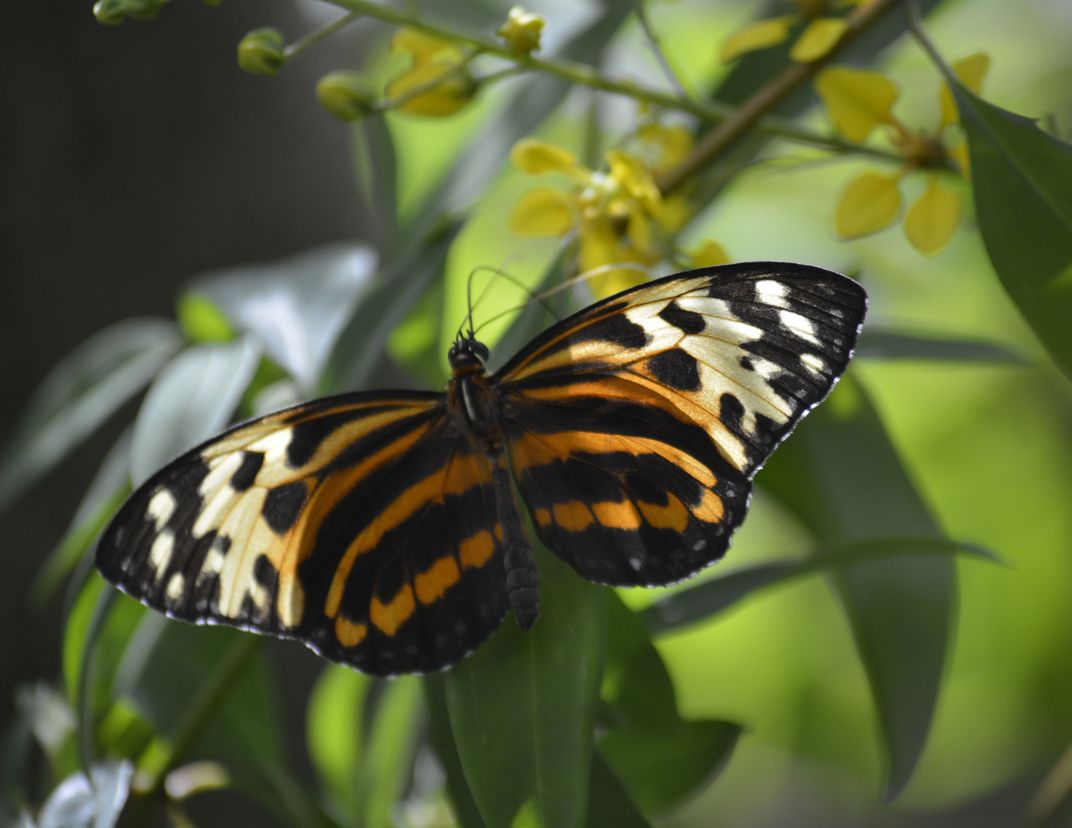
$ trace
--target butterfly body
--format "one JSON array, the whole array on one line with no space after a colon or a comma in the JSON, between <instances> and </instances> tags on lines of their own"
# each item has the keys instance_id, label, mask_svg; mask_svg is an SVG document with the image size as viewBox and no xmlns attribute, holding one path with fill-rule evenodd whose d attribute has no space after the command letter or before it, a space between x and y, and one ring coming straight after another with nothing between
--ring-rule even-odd
<instances>
[{"instance_id":1,"label":"butterfly body","mask_svg":"<svg viewBox=\"0 0 1072 828\"><path fill-rule=\"evenodd\" d=\"M522 518L526 511L542 544L589 580L616 585L660 585L684 579L721 557L747 509L752 476L799 419L826 395L848 363L866 307L865 293L855 282L817 267L760 262L673 275L596 303L548 329L493 375L485 370L489 350L472 336L458 338L449 355L452 374L446 392L361 392L313 401L239 425L187 453L146 481L121 509L98 543L97 564L104 575L138 599L176 618L201 623L222 623L300 640L326 657L374 674L425 671L452 665L491 634L510 609L523 629L534 625L539 613L538 576Z\"/></svg>"}]
</instances>

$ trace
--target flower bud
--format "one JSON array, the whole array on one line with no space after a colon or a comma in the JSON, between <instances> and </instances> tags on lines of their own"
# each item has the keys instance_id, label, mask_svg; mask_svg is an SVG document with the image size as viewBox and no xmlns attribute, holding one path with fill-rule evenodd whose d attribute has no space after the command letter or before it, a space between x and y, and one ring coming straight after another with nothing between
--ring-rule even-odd
<instances>
[{"instance_id":1,"label":"flower bud","mask_svg":"<svg viewBox=\"0 0 1072 828\"><path fill-rule=\"evenodd\" d=\"M541 32L545 24L544 20L540 15L528 12L519 6L514 6L509 12L507 20L498 28L497 33L503 40L507 48L515 54L526 55L539 49Z\"/></svg>"},{"instance_id":2,"label":"flower bud","mask_svg":"<svg viewBox=\"0 0 1072 828\"><path fill-rule=\"evenodd\" d=\"M358 72L346 71L335 71L324 76L317 82L316 93L320 104L331 114L345 121L357 121L373 110L373 95Z\"/></svg>"},{"instance_id":3,"label":"flower bud","mask_svg":"<svg viewBox=\"0 0 1072 828\"><path fill-rule=\"evenodd\" d=\"M156 16L166 0L97 0L93 7L93 13L98 22L105 25L117 25L125 21L128 15L140 20L148 20Z\"/></svg>"},{"instance_id":4,"label":"flower bud","mask_svg":"<svg viewBox=\"0 0 1072 828\"><path fill-rule=\"evenodd\" d=\"M239 43L237 49L237 57L240 68L252 74L271 76L276 74L285 62L283 35L275 28L262 28L253 30L246 34Z\"/></svg>"}]
</instances>

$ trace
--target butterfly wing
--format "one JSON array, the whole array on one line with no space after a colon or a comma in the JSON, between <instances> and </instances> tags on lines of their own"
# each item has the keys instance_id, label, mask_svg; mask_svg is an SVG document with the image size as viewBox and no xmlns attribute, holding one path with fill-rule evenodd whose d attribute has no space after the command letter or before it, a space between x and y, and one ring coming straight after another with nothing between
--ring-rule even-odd
<instances>
[{"instance_id":1,"label":"butterfly wing","mask_svg":"<svg viewBox=\"0 0 1072 828\"><path fill-rule=\"evenodd\" d=\"M443 395L406 392L349 394L308 403L240 425L188 452L153 476L125 503L98 543L97 564L101 572L133 597L173 617L198 623L224 624L301 640L324 656L374 674L425 671L449 665L476 647L499 625L507 607L501 560L501 530L496 516L490 464L448 425Z\"/></svg>"},{"instance_id":2,"label":"butterfly wing","mask_svg":"<svg viewBox=\"0 0 1072 828\"><path fill-rule=\"evenodd\" d=\"M848 278L815 267L774 263L753 263L705 269L671 276L625 292L590 307L550 328L507 364L499 374L511 467L543 543L587 578L613 584L663 584L682 579L720 557L746 512L752 476L802 417L828 394L850 359L867 304L864 289Z\"/></svg>"}]
</instances>

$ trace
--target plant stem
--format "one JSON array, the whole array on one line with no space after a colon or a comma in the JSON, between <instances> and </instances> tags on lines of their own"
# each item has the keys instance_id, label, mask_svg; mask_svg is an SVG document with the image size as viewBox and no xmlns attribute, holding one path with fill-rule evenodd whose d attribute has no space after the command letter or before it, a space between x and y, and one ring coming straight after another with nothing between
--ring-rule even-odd
<instances>
[{"instance_id":1,"label":"plant stem","mask_svg":"<svg viewBox=\"0 0 1072 828\"><path fill-rule=\"evenodd\" d=\"M284 58L289 61L308 48L333 34L361 17L360 13L352 12L316 30L312 31L293 43L286 46L284 50Z\"/></svg>"},{"instance_id":2,"label":"plant stem","mask_svg":"<svg viewBox=\"0 0 1072 828\"><path fill-rule=\"evenodd\" d=\"M740 110L716 101L699 102L640 85L632 81L611 79L592 67L562 58L542 58L512 53L501 43L493 39L469 32L446 23L433 22L414 12L381 5L371 0L323 0L341 8L400 27L410 28L452 41L468 44L481 52L509 60L522 69L539 71L562 78L573 84L585 86L613 94L623 95L656 106L688 113L708 122L727 122L737 118ZM763 133L843 153L866 154L890 160L900 160L895 154L876 148L862 147L838 138L797 127L782 119L769 118L759 121L753 118L748 125ZM885 7L900 0L878 0L874 5ZM844 38L852 37L851 26Z\"/></svg>"},{"instance_id":3,"label":"plant stem","mask_svg":"<svg viewBox=\"0 0 1072 828\"><path fill-rule=\"evenodd\" d=\"M876 0L861 6L846 19L846 31L836 45L823 57L807 63L793 63L759 89L737 109L704 136L687 158L658 181L659 188L665 194L674 190L753 130L801 141L801 135L789 135L770 129L770 119L763 121L764 116L802 85L807 82L836 54L902 0ZM850 145L857 152L865 148Z\"/></svg>"}]
</instances>

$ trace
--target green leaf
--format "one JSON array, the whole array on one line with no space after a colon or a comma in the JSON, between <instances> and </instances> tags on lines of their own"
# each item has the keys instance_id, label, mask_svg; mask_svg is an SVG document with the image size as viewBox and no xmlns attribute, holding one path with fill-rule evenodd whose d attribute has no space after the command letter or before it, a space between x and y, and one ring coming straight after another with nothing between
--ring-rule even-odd
<instances>
[{"instance_id":1,"label":"green leaf","mask_svg":"<svg viewBox=\"0 0 1072 828\"><path fill-rule=\"evenodd\" d=\"M357 181L364 199L367 213L371 218L376 231L377 248L382 251L390 250L395 243L398 230L397 178L397 157L391 132L382 114L376 114L362 119L353 126L352 135L355 162L357 169Z\"/></svg>"},{"instance_id":2,"label":"green leaf","mask_svg":"<svg viewBox=\"0 0 1072 828\"><path fill-rule=\"evenodd\" d=\"M236 335L235 331L227 317L210 298L191 290L180 297L177 308L177 317L180 327L191 342L225 342L233 340Z\"/></svg>"},{"instance_id":3,"label":"green leaf","mask_svg":"<svg viewBox=\"0 0 1072 828\"><path fill-rule=\"evenodd\" d=\"M779 586L808 575L828 573L838 568L849 566L862 566L886 558L935 555L953 555L959 552L994 562L1002 562L993 552L975 544L941 538L918 537L914 538L885 538L842 545L812 557L799 560L774 561L743 567L677 591L647 607L642 614L644 622L653 632L661 633L706 620L727 610L768 587Z\"/></svg>"},{"instance_id":4,"label":"green leaf","mask_svg":"<svg viewBox=\"0 0 1072 828\"><path fill-rule=\"evenodd\" d=\"M962 362L1019 365L1027 365L1031 363L1026 357L1000 342L982 339L941 337L865 326L856 349L856 357L879 360L905 360Z\"/></svg>"},{"instance_id":5,"label":"green leaf","mask_svg":"<svg viewBox=\"0 0 1072 828\"><path fill-rule=\"evenodd\" d=\"M240 330L255 336L268 356L286 370L305 394L313 392L339 335L358 306L373 286L378 257L366 246L337 244L315 249L278 262L232 269L202 277L191 287L191 291L208 297L229 317Z\"/></svg>"},{"instance_id":6,"label":"green leaf","mask_svg":"<svg viewBox=\"0 0 1072 828\"><path fill-rule=\"evenodd\" d=\"M1004 287L1046 348L1068 374L1072 374L1072 239L1072 147L1041 131L1032 121L985 102L950 76L949 80L968 143L977 220L989 257Z\"/></svg>"},{"instance_id":7,"label":"green leaf","mask_svg":"<svg viewBox=\"0 0 1072 828\"><path fill-rule=\"evenodd\" d=\"M409 784L421 721L421 693L420 680L414 676L402 676L387 683L372 714L372 725L365 758L358 783L358 796L363 813L360 824L369 828L392 828L397 824L393 816Z\"/></svg>"},{"instance_id":8,"label":"green leaf","mask_svg":"<svg viewBox=\"0 0 1072 828\"><path fill-rule=\"evenodd\" d=\"M428 713L428 739L446 776L446 787L454 815L461 828L485 828L485 824L467 783L462 765L454 742L447 705L443 674L430 674L424 677L425 700Z\"/></svg>"},{"instance_id":9,"label":"green leaf","mask_svg":"<svg viewBox=\"0 0 1072 828\"><path fill-rule=\"evenodd\" d=\"M335 392L363 387L382 358L386 343L391 334L442 271L447 254L461 227L461 221L451 221L440 226L421 243L414 245L395 259L381 274L379 281L351 317L338 337L334 350L329 360L322 391Z\"/></svg>"},{"instance_id":10,"label":"green leaf","mask_svg":"<svg viewBox=\"0 0 1072 828\"><path fill-rule=\"evenodd\" d=\"M258 651L259 639L244 632L220 627L205 627L173 622L155 613L146 613L125 651L115 682L115 693L127 699L137 712L168 740L168 748L161 760L164 765L190 758L216 758L226 761L236 773L258 767L266 772L282 763L279 722L273 698L268 693L273 684ZM163 767L149 767L151 773L159 773Z\"/></svg>"},{"instance_id":11,"label":"green leaf","mask_svg":"<svg viewBox=\"0 0 1072 828\"><path fill-rule=\"evenodd\" d=\"M107 420L114 412L145 387L181 344L178 328L171 321L146 318L120 322L97 333L63 360L50 372L29 401L10 441L0 458L0 508L5 507Z\"/></svg>"},{"instance_id":12,"label":"green leaf","mask_svg":"<svg viewBox=\"0 0 1072 828\"><path fill-rule=\"evenodd\" d=\"M841 568L834 573L833 582L844 605L873 696L888 760L886 792L891 799L906 785L924 747L935 708L946 658L955 594L955 567L950 555L881 559L865 565ZM777 496L815 536L821 549L834 549L844 544L891 537L943 538L942 532L913 486L866 393L850 374L780 449L757 481Z\"/></svg>"},{"instance_id":13,"label":"green leaf","mask_svg":"<svg viewBox=\"0 0 1072 828\"><path fill-rule=\"evenodd\" d=\"M680 721L676 727L656 732L644 732L633 730L617 730L606 734L598 743L598 751L618 778L622 780L636 803L646 813L660 812L671 808L706 783L729 758L742 731L740 725L722 721Z\"/></svg>"},{"instance_id":14,"label":"green leaf","mask_svg":"<svg viewBox=\"0 0 1072 828\"><path fill-rule=\"evenodd\" d=\"M90 769L91 783L85 773L80 772L65 779L49 796L37 817L36 828L69 828L73 826L91 825L95 828L110 828L116 824L128 797L134 769L131 763L126 761L109 761L96 764Z\"/></svg>"},{"instance_id":15,"label":"green leaf","mask_svg":"<svg viewBox=\"0 0 1072 828\"><path fill-rule=\"evenodd\" d=\"M63 672L68 698L77 711L84 710L77 697L87 653L92 648L92 674L88 696L89 709L95 716L101 713L109 706L112 685L127 645L145 611L145 607L137 602L110 589L99 575L93 573L78 595L65 624L62 657ZM106 601L115 601L94 640L90 640L91 626L99 605Z\"/></svg>"},{"instance_id":16,"label":"green leaf","mask_svg":"<svg viewBox=\"0 0 1072 828\"><path fill-rule=\"evenodd\" d=\"M627 607L616 593L611 592L607 599L607 647L606 662L602 678L601 699L613 717L612 726L654 731L675 727L680 723L672 679L641 618Z\"/></svg>"},{"instance_id":17,"label":"green leaf","mask_svg":"<svg viewBox=\"0 0 1072 828\"><path fill-rule=\"evenodd\" d=\"M614 826L614 828L651 828L651 824L638 809L629 792L598 752L593 753L590 780L589 806L585 826Z\"/></svg>"},{"instance_id":18,"label":"green leaf","mask_svg":"<svg viewBox=\"0 0 1072 828\"><path fill-rule=\"evenodd\" d=\"M143 401L134 424L131 451L131 476L135 485L142 483L162 465L221 430L230 420L247 386L253 377L260 359L260 350L250 337L232 343L195 345L176 357L156 378Z\"/></svg>"},{"instance_id":19,"label":"green leaf","mask_svg":"<svg viewBox=\"0 0 1072 828\"><path fill-rule=\"evenodd\" d=\"M309 699L306 733L309 754L319 774L323 787L344 812L356 820L359 814L358 805L357 782L363 762L362 745L364 704L372 682L371 678L354 670L334 664L326 664Z\"/></svg>"},{"instance_id":20,"label":"green leaf","mask_svg":"<svg viewBox=\"0 0 1072 828\"><path fill-rule=\"evenodd\" d=\"M531 630L523 633L509 618L490 640L445 676L447 705L458 753L474 798L488 828L505 828L519 823L568 828L584 824L592 744L593 722L603 659L605 627L604 588L585 581L540 547L537 553L540 577L541 618Z\"/></svg>"}]
</instances>

